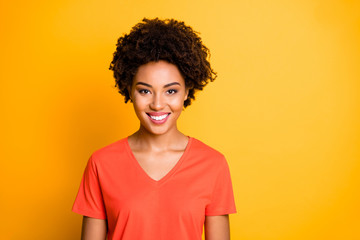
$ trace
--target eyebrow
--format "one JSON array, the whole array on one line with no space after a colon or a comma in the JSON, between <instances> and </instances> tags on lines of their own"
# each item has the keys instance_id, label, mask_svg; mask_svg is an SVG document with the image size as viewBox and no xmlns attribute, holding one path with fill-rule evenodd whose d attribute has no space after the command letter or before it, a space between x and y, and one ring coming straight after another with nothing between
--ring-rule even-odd
<instances>
[{"instance_id":1,"label":"eyebrow","mask_svg":"<svg viewBox=\"0 0 360 240\"><path fill-rule=\"evenodd\" d=\"M173 85L177 85L181 86L180 83L176 82L174 82L164 85L164 88L166 88ZM137 82L136 85L143 85L148 87L152 87L152 85L142 82Z\"/></svg>"}]
</instances>

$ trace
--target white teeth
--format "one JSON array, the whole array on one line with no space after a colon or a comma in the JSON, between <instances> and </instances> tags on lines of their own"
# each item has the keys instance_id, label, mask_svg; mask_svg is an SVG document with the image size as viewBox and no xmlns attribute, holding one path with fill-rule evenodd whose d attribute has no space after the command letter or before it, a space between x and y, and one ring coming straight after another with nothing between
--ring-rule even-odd
<instances>
[{"instance_id":1,"label":"white teeth","mask_svg":"<svg viewBox=\"0 0 360 240\"><path fill-rule=\"evenodd\" d=\"M169 114L165 114L165 115L158 116L154 116L150 115L151 118L158 121L165 119L168 115Z\"/></svg>"}]
</instances>

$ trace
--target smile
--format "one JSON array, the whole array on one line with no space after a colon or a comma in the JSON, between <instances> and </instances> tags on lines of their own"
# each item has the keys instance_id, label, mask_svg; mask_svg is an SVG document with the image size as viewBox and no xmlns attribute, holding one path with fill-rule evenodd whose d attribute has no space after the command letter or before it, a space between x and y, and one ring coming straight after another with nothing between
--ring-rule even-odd
<instances>
[{"instance_id":1,"label":"smile","mask_svg":"<svg viewBox=\"0 0 360 240\"><path fill-rule=\"evenodd\" d=\"M167 121L169 115L171 114L169 113L146 113L149 117L151 121L157 124L161 124L165 122L166 122L166 119Z\"/></svg>"}]
</instances>

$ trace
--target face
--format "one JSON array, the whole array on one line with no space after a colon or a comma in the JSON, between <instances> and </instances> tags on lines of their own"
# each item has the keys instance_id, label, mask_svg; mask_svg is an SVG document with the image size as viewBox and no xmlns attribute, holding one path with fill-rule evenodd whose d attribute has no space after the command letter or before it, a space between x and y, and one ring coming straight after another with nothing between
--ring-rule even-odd
<instances>
[{"instance_id":1,"label":"face","mask_svg":"<svg viewBox=\"0 0 360 240\"><path fill-rule=\"evenodd\" d=\"M177 131L177 120L183 109L184 101L187 99L188 91L185 86L185 82L178 69L176 66L165 61L159 61L157 62L150 62L139 67L138 71L134 78L132 86L130 90L130 96L133 103L134 109L137 116L140 121L141 126L140 130L144 130L152 134L161 135L173 131Z\"/></svg>"}]
</instances>

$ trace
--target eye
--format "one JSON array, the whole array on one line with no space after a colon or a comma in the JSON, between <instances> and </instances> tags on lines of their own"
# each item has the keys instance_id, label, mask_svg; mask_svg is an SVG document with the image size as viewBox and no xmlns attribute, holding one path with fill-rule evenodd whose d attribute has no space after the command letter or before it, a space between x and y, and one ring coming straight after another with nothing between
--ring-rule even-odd
<instances>
[{"instance_id":1,"label":"eye","mask_svg":"<svg viewBox=\"0 0 360 240\"><path fill-rule=\"evenodd\" d=\"M166 92L171 95L177 93L178 91L174 89L170 89Z\"/></svg>"},{"instance_id":2,"label":"eye","mask_svg":"<svg viewBox=\"0 0 360 240\"><path fill-rule=\"evenodd\" d=\"M151 92L147 89L140 89L139 92L141 94L148 94Z\"/></svg>"}]
</instances>

